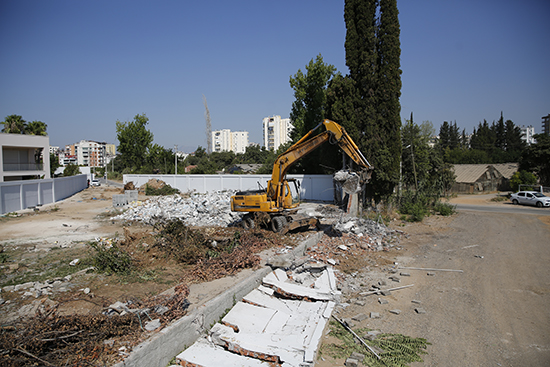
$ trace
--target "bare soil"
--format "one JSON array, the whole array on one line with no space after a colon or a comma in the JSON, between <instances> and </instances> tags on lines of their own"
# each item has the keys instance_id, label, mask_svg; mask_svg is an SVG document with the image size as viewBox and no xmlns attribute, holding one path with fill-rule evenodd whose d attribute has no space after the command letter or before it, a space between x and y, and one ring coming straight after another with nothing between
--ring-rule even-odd
<instances>
[{"instance_id":1,"label":"bare soil","mask_svg":"<svg viewBox=\"0 0 550 367\"><path fill-rule=\"evenodd\" d=\"M550 246L550 215L538 216L463 212L450 217L430 216L421 223L412 224L394 220L391 226L404 232L399 246L387 252L368 252L356 257L339 257L337 268L355 288L344 284L344 301L350 304L338 317L350 319L360 313L380 312L381 318L354 322L356 327L365 327L427 339L430 344L423 362L412 366L535 366L550 365L550 312L547 306L550 299ZM120 189L102 186L89 188L63 201L40 208L38 212L29 210L14 218L0 218L0 239L1 251L0 286L50 279L72 274L67 290L48 297L58 304L58 312L67 315L97 315L109 304L161 294L172 294L175 286L189 277L190 266L178 263L153 249L155 231L152 227L111 221L110 217L115 214L112 205L112 195L120 193ZM88 265L84 260L90 253L89 241L107 240L115 237L126 241L126 248L139 262L141 271L135 279L86 272ZM190 280L188 298L191 309L214 297L249 275L251 269L210 281ZM21 315L21 307L37 301L33 296L22 298L20 293L2 292L0 296L4 301L0 306L0 321L5 326ZM390 303L383 305L378 302L379 295L359 296L360 292L378 280L386 280L389 286L415 285L385 297ZM391 269L399 266L463 270L458 272L398 270L410 276L401 275L399 284L388 279ZM309 233L305 232L279 238L275 247L262 253L264 258L277 249L300 242ZM490 196L469 195L452 199L450 203L493 203ZM321 352L317 365L323 367L343 365L345 359L335 359ZM221 240L234 236L233 229L212 228L208 235ZM323 340L324 344L337 342L327 334ZM75 266L68 265L74 258L83 260ZM427 314L419 314L414 310L419 307L425 308ZM398 316L388 312L394 309L402 310ZM90 294L83 293L89 287Z\"/></svg>"},{"instance_id":2,"label":"bare soil","mask_svg":"<svg viewBox=\"0 0 550 367\"><path fill-rule=\"evenodd\" d=\"M550 258L550 212L541 209L541 215L503 214L487 212L461 212L448 218L432 216L417 224L398 224L409 236L402 241L403 250L379 255L384 257L389 265L368 269L362 281L365 287L354 292L346 292L343 300L351 304L338 315L347 320L356 328L362 327L389 333L424 338L430 343L422 363L416 362L410 366L550 366L550 269L548 265ZM372 295L363 297L358 294L378 279L386 279L389 288L412 284L412 287L392 292L389 296ZM335 359L324 353L322 346L317 367L344 366L345 359ZM454 198L454 202L485 205L490 202L490 197L468 195L464 197ZM374 319L369 317L359 323L351 318L360 314L370 315L371 311L379 313L381 318ZM339 342L334 337L325 335L323 345ZM390 275L399 275L400 283L388 280ZM423 270L401 269L407 267L441 270ZM398 268L397 274L390 273L392 268ZM389 310L401 310L398 316ZM380 299L388 300L387 304L378 303ZM417 313L417 308L421 308L427 313Z\"/></svg>"}]
</instances>

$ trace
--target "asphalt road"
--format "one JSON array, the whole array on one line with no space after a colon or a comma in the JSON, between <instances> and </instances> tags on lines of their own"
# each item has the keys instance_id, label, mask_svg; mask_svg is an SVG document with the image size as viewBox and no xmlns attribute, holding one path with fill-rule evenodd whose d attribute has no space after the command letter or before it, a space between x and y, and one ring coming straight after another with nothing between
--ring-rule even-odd
<instances>
[{"instance_id":1,"label":"asphalt road","mask_svg":"<svg viewBox=\"0 0 550 367\"><path fill-rule=\"evenodd\" d=\"M457 210L460 211L476 211L496 213L522 214L543 215L550 215L550 208L540 208L528 206L515 205L511 204L491 205L482 205L460 204L456 204Z\"/></svg>"}]
</instances>

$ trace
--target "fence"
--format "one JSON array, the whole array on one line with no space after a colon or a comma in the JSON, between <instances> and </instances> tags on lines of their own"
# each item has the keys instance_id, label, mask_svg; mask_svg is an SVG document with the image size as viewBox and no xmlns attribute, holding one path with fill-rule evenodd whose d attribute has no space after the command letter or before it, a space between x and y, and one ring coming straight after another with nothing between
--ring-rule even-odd
<instances>
[{"instance_id":1,"label":"fence","mask_svg":"<svg viewBox=\"0 0 550 367\"><path fill-rule=\"evenodd\" d=\"M56 202L66 198L86 188L87 186L87 176L83 174L75 176L59 178L0 182L0 214L19 211L23 209Z\"/></svg>"},{"instance_id":2,"label":"fence","mask_svg":"<svg viewBox=\"0 0 550 367\"><path fill-rule=\"evenodd\" d=\"M518 191L537 191L543 193L550 193L550 187L546 187L541 185L534 185L520 184L519 187Z\"/></svg>"},{"instance_id":3,"label":"fence","mask_svg":"<svg viewBox=\"0 0 550 367\"><path fill-rule=\"evenodd\" d=\"M181 192L194 192L202 193L226 190L233 190L242 191L262 188L266 188L267 182L271 177L271 175L239 175L224 174L220 175L123 175L123 183L133 182L134 186L139 187L145 184L151 179L160 180L179 190ZM332 202L334 199L334 192L332 175L287 175L287 178L293 178L300 182L300 196L302 200Z\"/></svg>"}]
</instances>

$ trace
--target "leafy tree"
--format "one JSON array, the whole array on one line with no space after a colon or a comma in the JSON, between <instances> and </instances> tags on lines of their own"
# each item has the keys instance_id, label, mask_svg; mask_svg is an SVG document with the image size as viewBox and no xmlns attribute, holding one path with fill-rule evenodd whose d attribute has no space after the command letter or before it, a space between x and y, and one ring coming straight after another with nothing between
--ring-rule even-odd
<instances>
[{"instance_id":1,"label":"leafy tree","mask_svg":"<svg viewBox=\"0 0 550 367\"><path fill-rule=\"evenodd\" d=\"M117 120L116 124L117 138L120 141L117 150L120 154L122 165L127 168L132 172L136 172L146 163L147 153L153 140L153 134L145 128L149 120L145 114L141 115L137 114L131 122L121 122Z\"/></svg>"},{"instance_id":2,"label":"leafy tree","mask_svg":"<svg viewBox=\"0 0 550 367\"><path fill-rule=\"evenodd\" d=\"M523 170L535 173L539 180L541 185L550 186L550 136L545 134L538 134L533 137L536 139L536 143L529 146L522 154L520 162L520 170Z\"/></svg>"},{"instance_id":3,"label":"leafy tree","mask_svg":"<svg viewBox=\"0 0 550 367\"><path fill-rule=\"evenodd\" d=\"M52 177L53 179L55 171L62 165L59 164L59 160L58 158L55 154L51 153L50 154L49 158L50 160L50 177Z\"/></svg>"},{"instance_id":4,"label":"leafy tree","mask_svg":"<svg viewBox=\"0 0 550 367\"><path fill-rule=\"evenodd\" d=\"M41 121L33 121L28 123L25 129L25 134L34 135L46 136L47 134L46 129L47 131L47 124Z\"/></svg>"},{"instance_id":5,"label":"leafy tree","mask_svg":"<svg viewBox=\"0 0 550 367\"><path fill-rule=\"evenodd\" d=\"M269 154L269 150L262 146L256 145L248 146L243 154L237 154L235 158L235 163L240 164L262 164L265 160Z\"/></svg>"},{"instance_id":6,"label":"leafy tree","mask_svg":"<svg viewBox=\"0 0 550 367\"><path fill-rule=\"evenodd\" d=\"M63 172L63 176L67 177L76 175L81 174L80 170L78 165L72 164L68 164L65 168Z\"/></svg>"},{"instance_id":7,"label":"leafy tree","mask_svg":"<svg viewBox=\"0 0 550 367\"><path fill-rule=\"evenodd\" d=\"M174 154L171 149L167 149L157 144L152 144L147 153L146 164L140 169L140 173L144 174L151 173L158 173L169 174L174 172L175 166L175 159Z\"/></svg>"},{"instance_id":8,"label":"leafy tree","mask_svg":"<svg viewBox=\"0 0 550 367\"><path fill-rule=\"evenodd\" d=\"M305 75L300 68L294 76L290 76L290 84L294 92L295 101L293 102L290 117L294 128L291 134L292 141L296 142L307 133L318 125L325 118L327 95L327 86L333 76L335 75L336 69L333 65L325 64L320 53L315 60L312 59L306 67ZM291 168L292 172L309 173L321 173L323 171L319 164L322 160L321 157L326 155L323 146L304 157Z\"/></svg>"},{"instance_id":9,"label":"leafy tree","mask_svg":"<svg viewBox=\"0 0 550 367\"><path fill-rule=\"evenodd\" d=\"M512 176L510 180L510 185L513 191L518 191L519 189L519 185L536 185L537 183L537 179L535 175L530 172L524 170L520 170L520 171L515 172Z\"/></svg>"},{"instance_id":10,"label":"leafy tree","mask_svg":"<svg viewBox=\"0 0 550 367\"><path fill-rule=\"evenodd\" d=\"M2 123L4 126L2 130L3 133L22 134L26 133L25 132L26 126L26 121L22 119L22 116L16 115L8 115Z\"/></svg>"}]
</instances>

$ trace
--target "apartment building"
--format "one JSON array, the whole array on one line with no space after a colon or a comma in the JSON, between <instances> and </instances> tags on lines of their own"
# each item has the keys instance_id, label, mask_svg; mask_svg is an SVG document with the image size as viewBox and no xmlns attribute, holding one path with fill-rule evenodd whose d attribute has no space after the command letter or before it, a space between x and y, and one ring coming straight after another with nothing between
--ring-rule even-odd
<instances>
[{"instance_id":1,"label":"apartment building","mask_svg":"<svg viewBox=\"0 0 550 367\"><path fill-rule=\"evenodd\" d=\"M248 144L248 131L239 131L233 132L228 129L223 129L221 130L212 131L212 142L213 152L232 151L235 153L244 153Z\"/></svg>"},{"instance_id":2,"label":"apartment building","mask_svg":"<svg viewBox=\"0 0 550 367\"><path fill-rule=\"evenodd\" d=\"M263 119L263 132L264 146L268 149L276 151L280 145L284 144L290 141L290 134L294 127L293 126L289 118L283 120L280 115L276 115L271 117L267 117Z\"/></svg>"},{"instance_id":3,"label":"apartment building","mask_svg":"<svg viewBox=\"0 0 550 367\"><path fill-rule=\"evenodd\" d=\"M70 159L63 161L73 163L71 157L76 157L76 164L81 166L98 167L104 167L106 162L106 148L107 144L103 142L99 142L84 140L79 141L81 142L66 146L65 153L65 157Z\"/></svg>"},{"instance_id":4,"label":"apartment building","mask_svg":"<svg viewBox=\"0 0 550 367\"><path fill-rule=\"evenodd\" d=\"M542 119L542 133L548 135L550 135L550 114L546 115L548 116L543 116Z\"/></svg>"}]
</instances>

